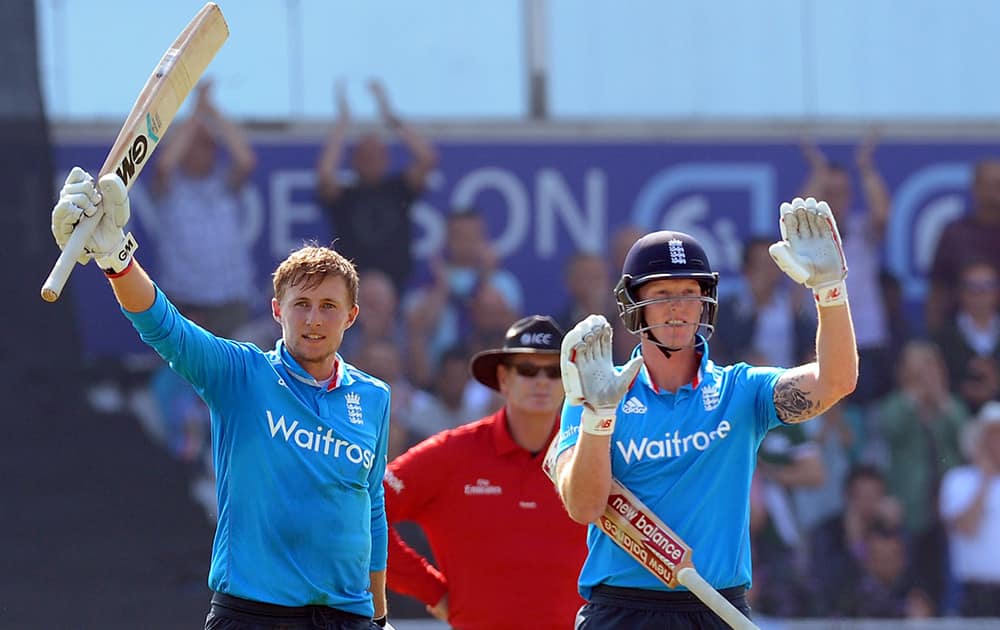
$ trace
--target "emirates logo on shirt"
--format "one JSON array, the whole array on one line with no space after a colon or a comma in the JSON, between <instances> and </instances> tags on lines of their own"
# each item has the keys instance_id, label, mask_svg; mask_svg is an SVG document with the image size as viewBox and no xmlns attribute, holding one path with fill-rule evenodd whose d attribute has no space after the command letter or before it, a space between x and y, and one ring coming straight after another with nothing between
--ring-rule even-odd
<instances>
[{"instance_id":1,"label":"emirates logo on shirt","mask_svg":"<svg viewBox=\"0 0 1000 630\"><path fill-rule=\"evenodd\" d=\"M384 476L384 482L399 495L405 488L405 485L402 480L397 477L390 469L386 469Z\"/></svg>"},{"instance_id":2,"label":"emirates logo on shirt","mask_svg":"<svg viewBox=\"0 0 1000 630\"><path fill-rule=\"evenodd\" d=\"M502 493L502 487L494 485L487 479L479 478L475 484L466 484L464 487L464 494L468 496L501 495Z\"/></svg>"}]
</instances>

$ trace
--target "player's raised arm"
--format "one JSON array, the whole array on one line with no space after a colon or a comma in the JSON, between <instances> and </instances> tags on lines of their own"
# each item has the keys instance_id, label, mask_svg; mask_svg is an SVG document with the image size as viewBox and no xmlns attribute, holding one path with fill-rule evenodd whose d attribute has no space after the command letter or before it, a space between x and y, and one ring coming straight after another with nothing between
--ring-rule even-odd
<instances>
[{"instance_id":1,"label":"player's raised arm","mask_svg":"<svg viewBox=\"0 0 1000 630\"><path fill-rule=\"evenodd\" d=\"M208 1L188 24L167 50L149 77L127 117L100 171L99 176L115 173L122 181L126 191L139 175L170 125L184 99L229 35L228 26L218 6ZM51 302L57 299L74 267L72 259L82 257L87 242L99 219L98 215L80 214L78 230L74 224L73 238L59 243L63 252L54 265L41 290L42 298Z\"/></svg>"},{"instance_id":2,"label":"player's raised arm","mask_svg":"<svg viewBox=\"0 0 1000 630\"><path fill-rule=\"evenodd\" d=\"M816 338L817 361L791 369L781 376L774 389L774 401L779 418L786 422L801 422L820 414L854 390L858 376L858 357L854 330L844 281L848 270L837 225L828 205L811 197L781 204L780 225L782 240L772 245L769 251L778 266L795 281L812 289L818 308L818 326Z\"/></svg>"},{"instance_id":3,"label":"player's raised arm","mask_svg":"<svg viewBox=\"0 0 1000 630\"><path fill-rule=\"evenodd\" d=\"M85 265L92 257L110 280L117 298L122 307L131 312L145 311L153 304L155 293L152 281L133 259L138 246L131 233L126 234L123 229L130 217L130 208L127 190L116 174L104 175L96 187L92 176L81 168L73 167L62 188L59 199L52 212L52 232L61 249L65 247L84 216L93 216L103 211L97 227L86 242L83 255L77 261Z\"/></svg>"},{"instance_id":4,"label":"player's raised arm","mask_svg":"<svg viewBox=\"0 0 1000 630\"><path fill-rule=\"evenodd\" d=\"M606 319L600 315L590 315L574 327L563 339L561 353L561 371L567 404L584 406L580 422L580 435L577 444L563 455L557 465L559 491L570 517L581 523L588 523L597 519L604 511L611 486L610 440L613 433L619 404L642 365L642 356L635 357L619 373L612 364L612 329Z\"/></svg>"}]
</instances>

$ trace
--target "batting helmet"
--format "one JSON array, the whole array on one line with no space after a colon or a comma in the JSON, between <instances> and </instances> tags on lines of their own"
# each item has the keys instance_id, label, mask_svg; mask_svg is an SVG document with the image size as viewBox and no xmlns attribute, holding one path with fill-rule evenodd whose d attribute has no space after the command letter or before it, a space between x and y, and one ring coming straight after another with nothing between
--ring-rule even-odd
<instances>
[{"instance_id":1,"label":"batting helmet","mask_svg":"<svg viewBox=\"0 0 1000 630\"><path fill-rule=\"evenodd\" d=\"M660 298L642 301L638 300L637 293L639 287L651 281L665 279L692 279L698 281L702 289L701 300L704 304L698 330L706 340L714 331L718 305L717 299L718 273L713 271L703 247L691 236L681 232L664 230L647 234L635 242L625 257L621 278L614 289L620 315L628 330L636 334L649 330L650 326L643 320L642 307L648 304L666 301L673 298Z\"/></svg>"}]
</instances>

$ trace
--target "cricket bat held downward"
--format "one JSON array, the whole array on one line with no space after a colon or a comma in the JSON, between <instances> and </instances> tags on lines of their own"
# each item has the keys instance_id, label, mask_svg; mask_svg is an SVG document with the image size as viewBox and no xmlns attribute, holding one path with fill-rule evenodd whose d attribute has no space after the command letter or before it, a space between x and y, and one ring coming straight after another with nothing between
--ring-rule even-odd
<instances>
[{"instance_id":1,"label":"cricket bat held downward","mask_svg":"<svg viewBox=\"0 0 1000 630\"><path fill-rule=\"evenodd\" d=\"M730 626L737 630L759 630L758 626L754 624L698 574L692 562L692 549L651 510L617 480L613 478L608 501L603 513L595 524L620 547L670 589L683 585ZM556 440L553 440L542 468L555 483L555 468Z\"/></svg>"}]
</instances>

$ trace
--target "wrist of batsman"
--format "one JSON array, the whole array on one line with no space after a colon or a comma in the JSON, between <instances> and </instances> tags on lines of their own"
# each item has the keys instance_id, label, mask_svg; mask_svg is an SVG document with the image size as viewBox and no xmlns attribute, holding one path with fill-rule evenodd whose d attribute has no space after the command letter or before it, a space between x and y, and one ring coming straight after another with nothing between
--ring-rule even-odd
<instances>
[{"instance_id":1,"label":"wrist of batsman","mask_svg":"<svg viewBox=\"0 0 1000 630\"><path fill-rule=\"evenodd\" d=\"M824 307L835 306L843 304L847 302L847 290L845 281L840 281L835 283L815 288L814 291L814 297L819 307Z\"/></svg>"},{"instance_id":2,"label":"wrist of batsman","mask_svg":"<svg viewBox=\"0 0 1000 630\"><path fill-rule=\"evenodd\" d=\"M581 430L589 434L601 436L612 435L617 414L617 407L601 408L592 408L586 404L581 416Z\"/></svg>"},{"instance_id":3,"label":"wrist of batsman","mask_svg":"<svg viewBox=\"0 0 1000 630\"><path fill-rule=\"evenodd\" d=\"M138 249L138 245L130 231L129 233L123 236L122 240L113 252L95 258L97 264L107 275L112 276L123 275L123 272L130 268L132 263L134 253Z\"/></svg>"}]
</instances>

